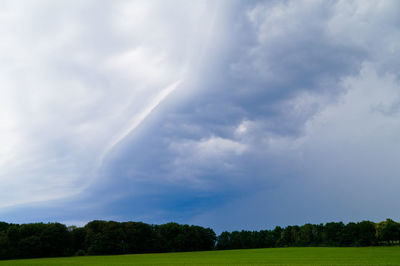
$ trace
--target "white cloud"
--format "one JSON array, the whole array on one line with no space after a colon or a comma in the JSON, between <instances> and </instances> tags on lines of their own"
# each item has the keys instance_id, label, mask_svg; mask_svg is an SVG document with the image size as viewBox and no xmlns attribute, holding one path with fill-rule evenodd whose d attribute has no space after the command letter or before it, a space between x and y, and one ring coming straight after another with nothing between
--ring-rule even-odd
<instances>
[{"instance_id":1,"label":"white cloud","mask_svg":"<svg viewBox=\"0 0 400 266\"><path fill-rule=\"evenodd\" d=\"M208 174L215 175L219 173L233 172L238 169L234 161L246 152L247 148L246 144L230 139L213 136L208 138L197 140L182 140L178 142L174 142L170 144L170 148L175 154L175 158L170 166L169 172L170 180L173 181L181 181L182 179L188 181L187 185L192 185L193 183L197 186L203 186L212 190L209 183L220 182L222 180L210 180L206 177Z\"/></svg>"},{"instance_id":2,"label":"white cloud","mask_svg":"<svg viewBox=\"0 0 400 266\"><path fill-rule=\"evenodd\" d=\"M179 153L181 158L186 161L191 161L206 164L216 160L219 161L231 156L238 156L242 154L246 151L246 145L236 141L219 137L213 136L212 137L196 141L194 140L185 140L181 142L171 144L171 149Z\"/></svg>"},{"instance_id":3,"label":"white cloud","mask_svg":"<svg viewBox=\"0 0 400 266\"><path fill-rule=\"evenodd\" d=\"M131 133L172 91L173 83L186 78L198 55L207 41L214 14L208 10L207 0L191 6L180 1L166 3L159 1L116 1L112 2L82 1L78 3L44 1L28 2L3 1L0 13L0 31L2 38L0 45L0 105L0 144L0 179L2 183L0 190L0 207L50 200L71 196L82 191L97 175L98 161L122 139Z\"/></svg>"},{"instance_id":4,"label":"white cloud","mask_svg":"<svg viewBox=\"0 0 400 266\"><path fill-rule=\"evenodd\" d=\"M240 143L231 140L218 137L212 137L206 140L202 140L196 144L196 148L198 153L203 156L208 157L219 157L224 156L228 154L239 155L243 153L246 149L244 145Z\"/></svg>"},{"instance_id":5,"label":"white cloud","mask_svg":"<svg viewBox=\"0 0 400 266\"><path fill-rule=\"evenodd\" d=\"M248 120L245 120L243 121L239 124L235 130L234 134L239 137L246 134L248 130L249 124L248 126L249 122Z\"/></svg>"}]
</instances>

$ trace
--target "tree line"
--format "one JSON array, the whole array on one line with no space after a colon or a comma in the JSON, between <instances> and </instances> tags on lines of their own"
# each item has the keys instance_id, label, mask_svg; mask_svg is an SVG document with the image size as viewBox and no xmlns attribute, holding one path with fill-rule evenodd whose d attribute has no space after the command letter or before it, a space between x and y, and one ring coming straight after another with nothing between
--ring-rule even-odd
<instances>
[{"instance_id":1,"label":"tree line","mask_svg":"<svg viewBox=\"0 0 400 266\"><path fill-rule=\"evenodd\" d=\"M400 224L388 218L386 221L376 223L369 221L364 221L356 223L352 222L345 225L343 222L332 222L324 224L306 224L302 226L288 226L284 228L277 226L272 230L250 231L244 231L222 232L218 237L216 243L216 249L233 249L256 248L279 247L300 247L323 246L341 247L352 246L366 246L389 245L399 244L400 238Z\"/></svg>"},{"instance_id":2,"label":"tree line","mask_svg":"<svg viewBox=\"0 0 400 266\"><path fill-rule=\"evenodd\" d=\"M170 223L159 225L152 225L140 222L121 222L96 220L90 222L83 227L68 226L58 223L48 223L12 224L0 221L0 259L47 257L69 256L76 255L94 255L147 253L213 250L279 247L306 246L366 246L398 244L400 239L400 224L388 218L387 220L379 223L368 221L353 223L332 222L324 224L307 224L299 226L276 227L272 230L223 232L217 237L213 229L192 225L182 225L175 223Z\"/></svg>"},{"instance_id":3,"label":"tree line","mask_svg":"<svg viewBox=\"0 0 400 266\"><path fill-rule=\"evenodd\" d=\"M0 221L0 259L23 258L52 257L78 255L95 255L118 254L147 253L185 251L192 251L211 250L215 248L216 234L212 229L191 225L182 225L175 223L169 223L161 225L151 225L140 222L120 222L95 220L90 222L83 227L68 226L58 223L53 223L10 224Z\"/></svg>"}]
</instances>

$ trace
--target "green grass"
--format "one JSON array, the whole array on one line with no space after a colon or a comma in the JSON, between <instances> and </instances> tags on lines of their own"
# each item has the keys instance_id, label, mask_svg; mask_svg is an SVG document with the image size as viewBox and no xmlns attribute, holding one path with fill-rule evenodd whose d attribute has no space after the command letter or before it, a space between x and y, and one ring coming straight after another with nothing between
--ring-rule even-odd
<instances>
[{"instance_id":1,"label":"green grass","mask_svg":"<svg viewBox=\"0 0 400 266\"><path fill-rule=\"evenodd\" d=\"M400 265L400 247L376 247L354 248L336 248L322 247L300 248L279 248L239 250L175 253L151 254L121 255L111 256L95 256L73 257L19 260L0 261L0 265L108 265Z\"/></svg>"}]
</instances>

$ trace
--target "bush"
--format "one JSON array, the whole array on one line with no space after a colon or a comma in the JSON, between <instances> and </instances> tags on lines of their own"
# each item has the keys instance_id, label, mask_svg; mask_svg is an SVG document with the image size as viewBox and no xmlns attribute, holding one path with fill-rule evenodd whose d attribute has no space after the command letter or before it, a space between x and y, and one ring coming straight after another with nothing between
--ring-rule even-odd
<instances>
[{"instance_id":1,"label":"bush","mask_svg":"<svg viewBox=\"0 0 400 266\"><path fill-rule=\"evenodd\" d=\"M78 250L75 254L75 256L85 256L86 254L87 253L83 250L82 249Z\"/></svg>"}]
</instances>

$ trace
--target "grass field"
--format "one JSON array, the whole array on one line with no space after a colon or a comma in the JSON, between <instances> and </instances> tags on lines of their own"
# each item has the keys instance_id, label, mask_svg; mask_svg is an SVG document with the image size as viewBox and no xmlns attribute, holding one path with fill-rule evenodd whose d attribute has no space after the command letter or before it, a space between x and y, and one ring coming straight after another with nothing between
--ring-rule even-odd
<instances>
[{"instance_id":1,"label":"grass field","mask_svg":"<svg viewBox=\"0 0 400 266\"><path fill-rule=\"evenodd\" d=\"M317 248L313 247L309 248L278 248L218 251L175 253L153 254L119 255L115 256L91 256L19 260L0 261L0 265L108 265L400 265L400 247L377 247L355 248Z\"/></svg>"}]
</instances>

